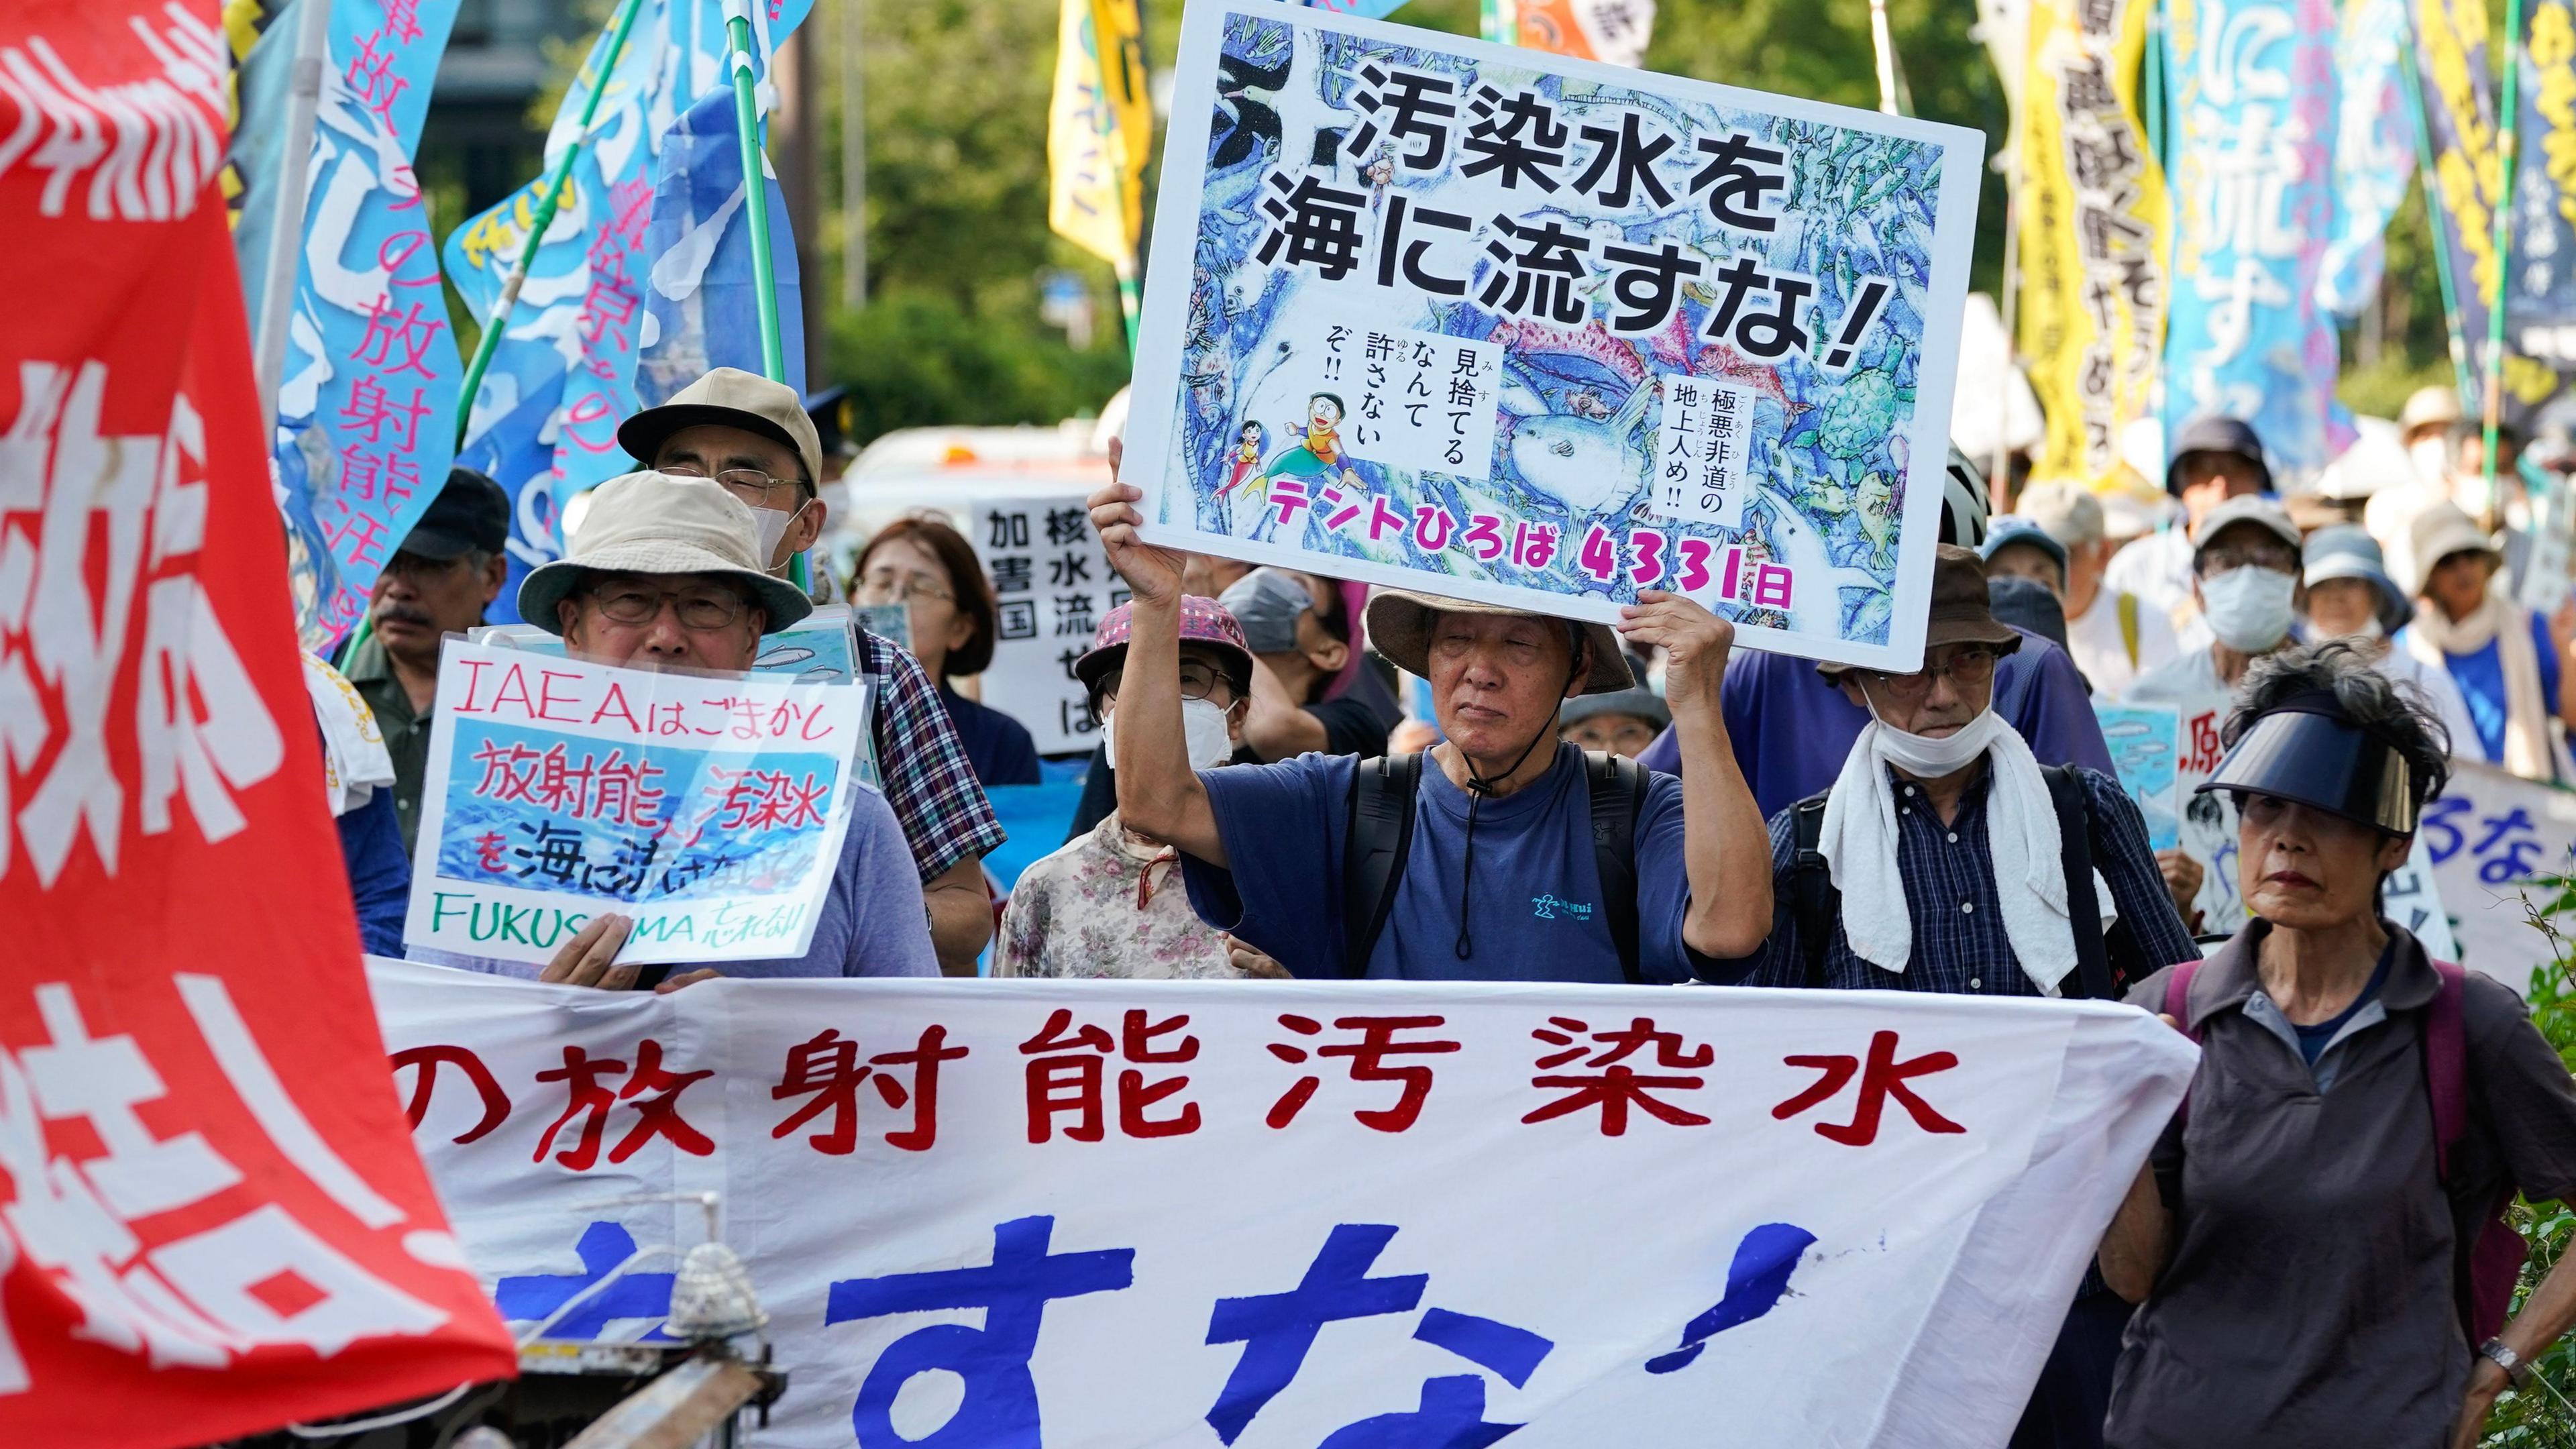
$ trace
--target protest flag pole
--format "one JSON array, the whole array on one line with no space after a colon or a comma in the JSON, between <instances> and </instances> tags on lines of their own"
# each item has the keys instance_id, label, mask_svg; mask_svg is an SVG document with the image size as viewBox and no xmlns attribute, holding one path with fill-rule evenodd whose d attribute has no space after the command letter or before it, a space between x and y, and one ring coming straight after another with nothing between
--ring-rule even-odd
<instances>
[{"instance_id":1,"label":"protest flag pole","mask_svg":"<svg viewBox=\"0 0 2576 1449\"><path fill-rule=\"evenodd\" d=\"M2446 337L2454 370L2455 390L2466 397L2470 379L2463 316L2453 271L2444 211L2440 203L2435 161L2431 151L2427 107L2412 47L2399 47L2401 77L2414 119L2419 175L2444 311Z\"/></svg>"},{"instance_id":2,"label":"protest flag pole","mask_svg":"<svg viewBox=\"0 0 2576 1449\"><path fill-rule=\"evenodd\" d=\"M2479 526L2492 531L2498 511L2495 494L2498 442L2502 400L2502 369L2506 323L2507 280L2511 258L2511 212L2516 177L2519 111L2518 90L2520 56L2523 48L2522 0L2507 0L2506 49L2497 145L2499 190L2491 224L2496 277L2489 301L2487 350L2483 359L2482 468L2486 505Z\"/></svg>"},{"instance_id":3,"label":"protest flag pole","mask_svg":"<svg viewBox=\"0 0 2576 1449\"><path fill-rule=\"evenodd\" d=\"M767 171L759 130L760 119L755 92L754 48L748 0L725 0L724 9L740 159L755 281L754 290L764 374L772 380L785 382L783 342L777 303L765 182Z\"/></svg>"},{"instance_id":4,"label":"protest flag pole","mask_svg":"<svg viewBox=\"0 0 2576 1449\"><path fill-rule=\"evenodd\" d=\"M481 380L490 364L535 257L571 185L571 173L587 141L601 101L642 8L642 0L624 0L611 29L607 53L591 84L578 125L541 199L520 250L487 317L477 345L462 377L456 430L458 446L463 446Z\"/></svg>"},{"instance_id":5,"label":"protest flag pole","mask_svg":"<svg viewBox=\"0 0 2576 1449\"><path fill-rule=\"evenodd\" d=\"M1880 113L1893 116L1902 114L1898 104L1894 54L1885 0L1870 0L1870 25L1879 98L1878 109Z\"/></svg>"},{"instance_id":6,"label":"protest flag pole","mask_svg":"<svg viewBox=\"0 0 2576 1449\"><path fill-rule=\"evenodd\" d=\"M331 6L330 0L300 0L294 51L287 86L287 114L264 277L255 353L256 380L260 399L264 444L273 439L301 245Z\"/></svg>"}]
</instances>

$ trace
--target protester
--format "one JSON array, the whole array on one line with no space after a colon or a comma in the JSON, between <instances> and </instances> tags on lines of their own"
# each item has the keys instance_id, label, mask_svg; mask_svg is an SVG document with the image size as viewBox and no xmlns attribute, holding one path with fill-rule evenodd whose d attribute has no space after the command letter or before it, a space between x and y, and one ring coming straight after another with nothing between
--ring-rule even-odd
<instances>
[{"instance_id":1,"label":"protester","mask_svg":"<svg viewBox=\"0 0 2576 1449\"><path fill-rule=\"evenodd\" d=\"M1336 581L1272 566L1250 570L1225 589L1219 600L1238 621L1256 662L1244 740L1261 762L1275 762L1313 751L1369 757L1386 749L1387 723L1364 699L1351 696L1328 697L1327 691L1357 659L1354 621Z\"/></svg>"},{"instance_id":2,"label":"protester","mask_svg":"<svg viewBox=\"0 0 2576 1449\"><path fill-rule=\"evenodd\" d=\"M1986 580L1989 605L1996 618L2024 636L2042 640L2062 650L2067 642L2066 625L2057 593L2033 578L2009 575L1993 575Z\"/></svg>"},{"instance_id":3,"label":"protester","mask_svg":"<svg viewBox=\"0 0 2576 1449\"><path fill-rule=\"evenodd\" d=\"M2553 722L2576 717L2561 686L2562 654L2547 621L2494 585L2503 560L2491 538L2457 506L2441 502L2425 509L2415 520L2410 544L2419 569L2415 591L2422 602L2399 641L2418 661L2445 670L2457 687L2486 757L2525 779L2548 781L2565 779Z\"/></svg>"},{"instance_id":4,"label":"protester","mask_svg":"<svg viewBox=\"0 0 2576 1449\"><path fill-rule=\"evenodd\" d=\"M2108 538L2104 506L2092 492L2076 484L2060 482L2033 486L2020 500L2021 514L2064 550L2065 560L2060 594L2066 617L2068 651L2098 696L2116 697L2142 674L2171 660L2179 650L2166 610L2145 606L2138 595L2110 586L2105 577L2115 547ZM1993 551L1989 552L1989 574L1995 571Z\"/></svg>"},{"instance_id":5,"label":"protester","mask_svg":"<svg viewBox=\"0 0 2576 1449\"><path fill-rule=\"evenodd\" d=\"M403 932L411 880L410 858L402 840L394 792L396 773L371 709L353 685L328 664L310 653L301 655L302 673L320 737L326 799L333 814L363 950L397 959L403 955Z\"/></svg>"},{"instance_id":6,"label":"protester","mask_svg":"<svg viewBox=\"0 0 2576 1449\"><path fill-rule=\"evenodd\" d=\"M370 599L366 634L343 653L339 668L370 708L394 768L393 803L405 856L414 853L434 710L439 653L444 639L479 626L506 581L511 505L497 481L470 469L456 466L428 508L378 574Z\"/></svg>"},{"instance_id":7,"label":"protester","mask_svg":"<svg viewBox=\"0 0 2576 1449\"><path fill-rule=\"evenodd\" d=\"M2232 417L2206 416L2186 424L2171 452L2165 482L2167 494L2179 500L2186 515L2181 525L2134 541L2112 558L2104 577L2112 590L2134 594L2178 623L2189 617L2194 595L2196 542L2210 513L2231 500L2273 490L2273 481L2259 437L2251 426Z\"/></svg>"},{"instance_id":8,"label":"protester","mask_svg":"<svg viewBox=\"0 0 2576 1449\"><path fill-rule=\"evenodd\" d=\"M2521 1246L2499 1212L2518 1191L2536 1204L2576 1195L2576 1084L2511 989L2476 972L2434 963L2419 940L2378 912L2378 896L2448 774L2440 725L2347 647L2333 641L2256 661L2223 733L2229 752L2204 788L2238 798L2241 894L2253 919L2217 954L2137 983L2127 999L2187 1032L2203 1051L2189 1095L2113 1222L2099 1253L2102 1276L2138 1307L2117 1371L2105 1439L2117 1449L2199 1449L2212 1444L2474 1446L2497 1394L2528 1381L2528 1369L2576 1318L2576 1256L2554 1265L2509 1326L2503 1316Z\"/></svg>"},{"instance_id":9,"label":"protester","mask_svg":"<svg viewBox=\"0 0 2576 1449\"><path fill-rule=\"evenodd\" d=\"M1278 963L1203 923L1190 908L1174 848L1127 829L1113 811L1090 831L1025 869L1014 885L1000 923L994 958L994 976L1159 979L1229 979L1286 976ZM1179 609L1179 666L1184 736L1191 769L1214 769L1241 757L1254 665L1237 621L1213 599L1184 596ZM1132 603L1117 607L1099 623L1091 649L1072 666L1114 747L1116 705L1134 611Z\"/></svg>"},{"instance_id":10,"label":"protester","mask_svg":"<svg viewBox=\"0 0 2576 1449\"><path fill-rule=\"evenodd\" d=\"M1626 688L1632 681L1613 630L1487 605L1384 590L1369 601L1369 636L1394 664L1430 680L1445 742L1427 754L1374 761L1317 754L1278 764L1195 772L1189 768L1177 664L1181 555L1137 540L1139 489L1113 482L1092 497L1092 518L1113 566L1133 589L1135 609L1117 716L1119 809L1128 826L1178 847L1193 906L1204 920L1267 952L1298 976L1497 980L1684 980L1708 961L1753 950L1770 921L1769 878L1754 844L1759 817L1727 744L1717 696L1733 629L1684 597L1649 590L1624 614L1622 632L1670 651L1669 688L1691 775L1676 783L1615 759L1598 768L1605 805L1626 808L1627 850L1595 845L1595 769L1580 749L1553 742L1556 708L1568 696Z\"/></svg>"},{"instance_id":11,"label":"protester","mask_svg":"<svg viewBox=\"0 0 2576 1449\"><path fill-rule=\"evenodd\" d=\"M517 601L521 618L563 638L568 654L609 664L738 673L750 669L761 637L803 619L813 608L805 592L757 567L762 542L752 509L713 480L647 471L602 483L568 553L523 578ZM711 977L930 976L939 971L915 892L909 852L889 804L875 791L854 788L840 859L818 911L809 949L801 958L726 962L721 967L671 968L663 990ZM563 984L621 989L638 985L645 968L614 961L633 928L631 916L602 911L565 942L541 969L531 963L491 961L421 948L416 959Z\"/></svg>"},{"instance_id":12,"label":"protester","mask_svg":"<svg viewBox=\"0 0 2576 1449\"><path fill-rule=\"evenodd\" d=\"M2191 560L2191 598L2208 624L2211 640L2142 675L2123 698L2139 703L2192 703L2233 690L2250 660L2288 643L2297 614L2301 591L2302 541L2297 529L2277 502L2239 495L2201 514Z\"/></svg>"},{"instance_id":13,"label":"protester","mask_svg":"<svg viewBox=\"0 0 2576 1449\"><path fill-rule=\"evenodd\" d=\"M997 633L995 596L971 544L946 522L931 518L898 518L879 531L860 550L854 572L857 601L868 605L903 604L907 612L912 653L928 677L938 682L938 697L982 786L1038 784L1043 776L1033 735L1011 716L956 693L949 680L981 674L992 662Z\"/></svg>"},{"instance_id":14,"label":"protester","mask_svg":"<svg viewBox=\"0 0 2576 1449\"><path fill-rule=\"evenodd\" d=\"M2062 595L2067 587L2070 551L2033 518L2009 514L1993 517L1979 551L1987 578L2006 576L2028 578Z\"/></svg>"},{"instance_id":15,"label":"protester","mask_svg":"<svg viewBox=\"0 0 2576 1449\"><path fill-rule=\"evenodd\" d=\"M1769 815L1831 784L1870 717L1803 659L1787 654L1746 651L1730 658L1723 685L1724 717L1736 764L1752 785L1760 812ZM2022 646L2000 660L1994 683L1994 706L2043 761L2078 764L2108 773L2114 768L2083 678L2063 649L2025 633ZM1974 548L1983 541L1987 520L1985 484L1972 463L1954 447L1945 474L1940 542ZM1677 734L1669 727L1638 761L1659 772L1681 775L1686 767Z\"/></svg>"},{"instance_id":16,"label":"protester","mask_svg":"<svg viewBox=\"0 0 2576 1449\"><path fill-rule=\"evenodd\" d=\"M1673 720L1669 708L1661 697L1642 685L1608 693L1589 694L1565 701L1558 711L1558 739L1588 750L1600 750L1636 759Z\"/></svg>"},{"instance_id":17,"label":"protester","mask_svg":"<svg viewBox=\"0 0 2576 1449\"><path fill-rule=\"evenodd\" d=\"M2377 542L2357 524L2315 530L2303 540L2308 635L2312 640L2339 639L2383 674L2421 692L2446 730L2454 756L2482 763L2488 758L2461 695L2447 668L2395 647L2395 637L2416 614L2405 593L2386 572Z\"/></svg>"},{"instance_id":18,"label":"protester","mask_svg":"<svg viewBox=\"0 0 2576 1449\"><path fill-rule=\"evenodd\" d=\"M1774 918L1767 940L1718 975L1734 984L1926 991L2003 996L2112 996L2121 984L2197 953L2172 901L2137 807L2111 775L2085 768L2049 772L1990 706L1997 660L2026 645L2024 636L1993 618L1977 555L1945 544L1934 565L1924 669L1900 676L1828 663L1817 670L1871 716L1831 789L1774 815L1769 822ZM2088 1275L2014 1442L2033 1446L2095 1444L2127 1306Z\"/></svg>"},{"instance_id":19,"label":"protester","mask_svg":"<svg viewBox=\"0 0 2576 1449\"><path fill-rule=\"evenodd\" d=\"M2458 389L2452 385L2434 384L2417 389L2404 403L2398 421L2400 446L2405 449L2420 481L2432 486L2444 483L2451 467L2447 431L2463 417Z\"/></svg>"},{"instance_id":20,"label":"protester","mask_svg":"<svg viewBox=\"0 0 2576 1449\"><path fill-rule=\"evenodd\" d=\"M908 651L878 634L859 630L859 671L882 681L870 722L886 801L896 814L917 865L934 948L947 975L971 975L995 924L980 861L1006 839L929 676ZM619 426L618 443L647 467L678 469L674 476L714 477L755 512L756 552L773 578L784 578L793 559L819 535L828 512L810 481L819 476L820 450L814 423L792 388L736 369L716 368L659 406L636 413Z\"/></svg>"}]
</instances>

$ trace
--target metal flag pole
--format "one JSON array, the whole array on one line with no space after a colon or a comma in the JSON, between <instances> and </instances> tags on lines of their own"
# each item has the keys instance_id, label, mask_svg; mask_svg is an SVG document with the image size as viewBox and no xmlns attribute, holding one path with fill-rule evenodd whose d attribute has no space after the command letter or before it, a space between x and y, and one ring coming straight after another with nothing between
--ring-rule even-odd
<instances>
[{"instance_id":1,"label":"metal flag pole","mask_svg":"<svg viewBox=\"0 0 2576 1449\"><path fill-rule=\"evenodd\" d=\"M613 24L606 56L598 70L589 76L591 86L575 131L537 208L518 257L514 261L489 314L461 382L456 430L458 446L463 445L482 377L489 366L534 259L570 187L572 171L589 138L591 126L642 7L642 0L624 0Z\"/></svg>"},{"instance_id":2,"label":"metal flag pole","mask_svg":"<svg viewBox=\"0 0 2576 1449\"><path fill-rule=\"evenodd\" d=\"M753 41L749 0L725 0L724 6L740 160L746 190L744 211L748 220L755 284L754 289L764 374L772 380L785 382L783 340L777 303L765 182L767 171L760 137Z\"/></svg>"},{"instance_id":3,"label":"metal flag pole","mask_svg":"<svg viewBox=\"0 0 2576 1449\"><path fill-rule=\"evenodd\" d=\"M2006 187L2003 251L2001 272L1999 322L2004 344L2005 373L1999 384L1996 412L1996 432L1989 483L1989 509L1994 513L2006 512L2009 489L2010 429L2012 385L2018 364L2016 326L2019 283L2020 155L2017 142L2003 171Z\"/></svg>"},{"instance_id":4,"label":"metal flag pole","mask_svg":"<svg viewBox=\"0 0 2576 1449\"><path fill-rule=\"evenodd\" d=\"M1870 0L1870 25L1879 98L1878 110L1883 114L1899 116L1893 47L1885 0Z\"/></svg>"},{"instance_id":5,"label":"metal flag pole","mask_svg":"<svg viewBox=\"0 0 2576 1449\"><path fill-rule=\"evenodd\" d=\"M1123 252L1114 262L1125 333L1132 357L1137 346L1141 304L1137 257L1141 218L1131 213L1128 203L1129 145L1150 145L1150 138L1132 139L1126 136L1120 101L1111 91L1114 82L1121 96L1131 94L1142 78L1129 72L1131 58L1122 42L1114 48L1104 0L1092 0L1089 7L1092 45L1098 88L1093 113L1095 126L1110 166L1112 187L1119 209Z\"/></svg>"},{"instance_id":6,"label":"metal flag pole","mask_svg":"<svg viewBox=\"0 0 2576 1449\"><path fill-rule=\"evenodd\" d=\"M294 53L288 78L286 123L267 251L255 359L265 445L273 439L301 246L331 7L330 0L300 0Z\"/></svg>"},{"instance_id":7,"label":"metal flag pole","mask_svg":"<svg viewBox=\"0 0 2576 1449\"><path fill-rule=\"evenodd\" d=\"M2501 378L2506 328L2507 279L2511 263L2511 218L2517 158L2519 110L2518 97L2519 63L2523 46L2522 0L2507 0L2506 49L2497 146L2499 193L2493 212L2492 233L2496 278L2489 304L2487 349L2483 361L2484 384L2482 446L2482 467L2486 508L2480 527L2493 531L2499 511L2495 489L2502 396Z\"/></svg>"},{"instance_id":8,"label":"metal flag pole","mask_svg":"<svg viewBox=\"0 0 2576 1449\"><path fill-rule=\"evenodd\" d=\"M2413 115L2419 162L2419 174L2444 310L2446 337L2454 369L2455 389L2465 396L2469 383L2469 362L2457 284L2451 269L2451 251L2430 143L2427 105L2412 47L2400 47L2400 70Z\"/></svg>"}]
</instances>

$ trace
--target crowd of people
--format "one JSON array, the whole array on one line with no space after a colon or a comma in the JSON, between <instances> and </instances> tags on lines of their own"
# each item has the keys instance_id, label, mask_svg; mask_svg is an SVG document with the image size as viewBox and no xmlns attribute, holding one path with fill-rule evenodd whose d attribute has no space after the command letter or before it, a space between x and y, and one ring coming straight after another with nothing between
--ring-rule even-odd
<instances>
[{"instance_id":1,"label":"crowd of people","mask_svg":"<svg viewBox=\"0 0 2576 1449\"><path fill-rule=\"evenodd\" d=\"M1918 669L1903 674L1735 649L1734 626L1690 597L1645 589L1614 626L1174 552L1139 540L1138 489L1113 480L1089 500L1090 519L1128 594L1070 666L1101 729L1065 842L1003 887L982 865L1004 837L987 793L1042 778L1032 732L974 695L999 637L995 592L969 541L935 515L899 518L858 547L849 597L904 609L910 647L858 630L858 666L883 682L871 728L882 791L860 791L810 947L799 958L662 969L618 960L631 920L602 912L539 965L413 951L442 965L605 989L675 990L711 976L952 976L1639 982L2127 1000L2203 1045L2200 1073L2077 1292L2015 1444L2469 1443L2487 1405L2576 1320L2576 1270L2554 1268L2510 1323L2480 1276L2498 1203L2576 1192L2576 1088L2507 988L2440 962L2378 910L2378 892L2457 757L2565 782L2576 692L2561 688L2576 608L2530 606L2529 490L2487 487L2467 434L2430 404L2408 410L2430 468L2400 496L2290 510L2248 425L2210 418L2181 431L2165 480L2165 522L2065 483L2031 486L1991 519L1984 478L1953 454ZM595 490L564 555L523 578L516 613L585 659L734 672L815 604L789 568L829 527L815 425L786 387L722 368L618 431L637 468ZM367 945L397 955L443 640L481 624L504 586L509 503L492 481L460 468L381 574L362 638L336 661L382 740L381 788L334 795ZM2206 959L2192 932L2203 864L2151 846L2140 808L2116 780L2093 702L2231 699L2215 791L2234 802L2245 925Z\"/></svg>"}]
</instances>

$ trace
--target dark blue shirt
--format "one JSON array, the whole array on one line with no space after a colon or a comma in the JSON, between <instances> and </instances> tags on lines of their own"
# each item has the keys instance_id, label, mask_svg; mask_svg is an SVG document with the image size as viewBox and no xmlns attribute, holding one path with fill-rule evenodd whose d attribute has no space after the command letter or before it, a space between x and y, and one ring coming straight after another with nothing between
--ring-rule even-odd
<instances>
[{"instance_id":1,"label":"dark blue shirt","mask_svg":"<svg viewBox=\"0 0 2576 1449\"><path fill-rule=\"evenodd\" d=\"M982 786L1033 785L1042 782L1041 762L1030 731L1008 715L955 693L943 682L937 691L978 782Z\"/></svg>"},{"instance_id":2,"label":"dark blue shirt","mask_svg":"<svg viewBox=\"0 0 2576 1449\"><path fill-rule=\"evenodd\" d=\"M1869 715L1818 674L1811 659L1738 649L1729 659L1722 690L1722 709L1739 766L1766 817L1832 785ZM2080 673L2062 648L2023 630L2022 646L1997 662L1991 708L2024 737L2041 764L2071 764L2109 774L2116 772ZM1639 759L1647 768L1680 774L1678 738L1669 727Z\"/></svg>"},{"instance_id":3,"label":"dark blue shirt","mask_svg":"<svg viewBox=\"0 0 2576 1449\"><path fill-rule=\"evenodd\" d=\"M1897 865L1906 890L1913 949L1904 972L1890 972L1852 952L1837 914L1823 960L1822 986L1846 989L1894 989L1969 994L2032 996L2040 994L2012 951L2001 912L1985 818L1991 772L1983 772L1963 795L1955 821L1945 826L1922 794L1890 771L1898 809ZM2200 957L2168 894L2136 805L2108 774L2078 768L2101 846L2093 864L2109 885L2114 905L2150 964L2158 967ZM1718 973L1733 984L1792 987L1810 985L1797 910L1793 811L1782 810L1768 822L1774 862L1775 924L1764 948Z\"/></svg>"},{"instance_id":4,"label":"dark blue shirt","mask_svg":"<svg viewBox=\"0 0 2576 1449\"><path fill-rule=\"evenodd\" d=\"M363 804L336 817L336 824L365 952L400 959L404 954L402 937L411 881L411 864L401 837L394 790L390 785L378 785Z\"/></svg>"},{"instance_id":5,"label":"dark blue shirt","mask_svg":"<svg viewBox=\"0 0 2576 1449\"><path fill-rule=\"evenodd\" d=\"M2301 1054L2308 1066L2313 1068L2335 1037L2356 1014L2379 996L2389 975L2395 946L2393 937L2390 946L2385 947L2367 984L2348 1007L2329 1020L2312 1025L2293 1024Z\"/></svg>"},{"instance_id":6,"label":"dark blue shirt","mask_svg":"<svg viewBox=\"0 0 2576 1449\"><path fill-rule=\"evenodd\" d=\"M2502 761L2505 757L2505 737L2509 708L2501 658L2500 640L2491 638L2483 648L2468 654L2444 654L2448 670L2458 688L2489 760ZM2554 717L2559 711L2560 665L2547 620L2536 611L2526 611L2536 653L2543 707Z\"/></svg>"},{"instance_id":7,"label":"dark blue shirt","mask_svg":"<svg viewBox=\"0 0 2576 1449\"><path fill-rule=\"evenodd\" d=\"M1625 982L1626 976L1609 932L1590 832L1590 800L1580 747L1562 743L1550 773L1508 797L1484 800L1476 812L1471 879L1466 855L1469 796L1426 758L1416 799L1416 824L1404 875L1365 975L1422 980ZM1342 876L1355 757L1314 754L1267 766L1239 765L1201 773L1232 869L1223 871L1186 854L1181 858L1191 904L1202 919L1271 955L1299 977L1337 979L1344 975ZM1680 982L1693 970L1680 933L1688 901L1679 781L1652 773L1634 834L1641 976ZM1470 950L1465 960L1456 953L1464 902Z\"/></svg>"}]
</instances>

